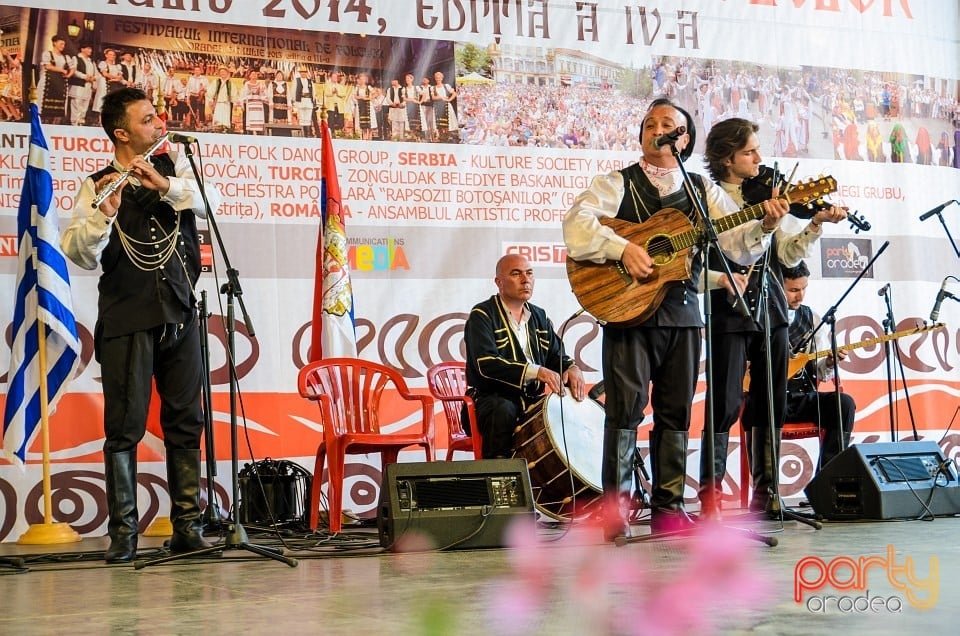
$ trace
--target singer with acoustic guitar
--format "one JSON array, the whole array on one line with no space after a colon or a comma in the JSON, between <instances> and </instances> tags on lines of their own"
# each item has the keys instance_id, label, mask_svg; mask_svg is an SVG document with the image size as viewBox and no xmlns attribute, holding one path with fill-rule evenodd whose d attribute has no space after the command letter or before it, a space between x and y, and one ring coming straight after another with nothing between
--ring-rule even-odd
<instances>
[{"instance_id":1,"label":"singer with acoustic guitar","mask_svg":"<svg viewBox=\"0 0 960 636\"><path fill-rule=\"evenodd\" d=\"M657 299L652 310L625 322L605 322L602 341L602 364L606 395L602 467L601 473L604 496L604 540L611 541L631 536L628 515L637 429L643 419L649 393L654 422L650 440L653 473L651 531L657 533L691 530L693 521L684 510L687 442L700 357L702 320L698 293L702 262L689 251L674 258L687 271L670 285L661 280L662 266L650 253L650 244L633 243L608 224L613 220L618 227L662 229L679 216L692 229L695 222L694 208L683 187L683 180L673 146L682 160L691 155L696 137L692 117L668 100L656 99L643 118L641 130L642 157L639 162L594 178L587 190L577 196L562 222L568 256L578 263L612 264L620 268L632 287L663 286L663 291L650 294ZM774 199L763 203L763 215L719 233L721 250L736 263L750 264L768 248L771 232L789 209L786 201ZM738 212L738 207L719 186L697 175L690 175L711 219L720 219ZM625 298L619 299L625 310L631 308Z\"/></svg>"}]
</instances>

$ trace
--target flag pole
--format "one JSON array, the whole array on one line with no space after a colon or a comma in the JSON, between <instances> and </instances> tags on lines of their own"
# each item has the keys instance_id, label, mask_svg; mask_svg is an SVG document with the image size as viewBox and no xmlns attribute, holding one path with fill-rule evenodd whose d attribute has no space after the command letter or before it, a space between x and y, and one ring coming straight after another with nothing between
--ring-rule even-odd
<instances>
[{"instance_id":1,"label":"flag pole","mask_svg":"<svg viewBox=\"0 0 960 636\"><path fill-rule=\"evenodd\" d=\"M40 433L42 441L42 475L44 520L43 524L32 524L19 538L16 543L26 545L49 545L79 542L81 538L78 533L65 523L53 523L52 518L52 492L50 468L49 411L46 350L46 326L38 311L37 326L39 365L40 425ZM31 256L34 262L34 268L38 267L36 248Z\"/></svg>"}]
</instances>

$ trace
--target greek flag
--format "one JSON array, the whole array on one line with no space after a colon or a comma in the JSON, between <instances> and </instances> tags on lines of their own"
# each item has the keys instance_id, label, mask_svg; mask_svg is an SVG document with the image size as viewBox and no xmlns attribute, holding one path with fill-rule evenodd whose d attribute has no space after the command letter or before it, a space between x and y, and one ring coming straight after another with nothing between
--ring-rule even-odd
<instances>
[{"instance_id":1,"label":"greek flag","mask_svg":"<svg viewBox=\"0 0 960 636\"><path fill-rule=\"evenodd\" d=\"M65 258L59 247L59 231L57 210L51 205L53 198L52 177L49 170L49 151L41 128L37 106L31 105L31 134L28 162L18 210L18 247L19 261L12 326L13 337L3 423L3 447L6 455L23 466L28 449L41 421L41 374L46 373L49 413L53 412L77 366L81 348L72 307L70 282ZM41 328L45 329L45 369L41 368L39 334Z\"/></svg>"}]
</instances>

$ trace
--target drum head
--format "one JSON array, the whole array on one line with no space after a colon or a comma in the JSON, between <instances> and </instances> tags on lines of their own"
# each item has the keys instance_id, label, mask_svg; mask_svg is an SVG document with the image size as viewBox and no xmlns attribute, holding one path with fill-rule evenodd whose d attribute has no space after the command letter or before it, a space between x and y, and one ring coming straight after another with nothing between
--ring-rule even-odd
<instances>
[{"instance_id":1,"label":"drum head","mask_svg":"<svg viewBox=\"0 0 960 636\"><path fill-rule=\"evenodd\" d=\"M603 445L604 410L595 401L588 399L578 402L568 392L561 398L555 394L548 395L546 407L546 430L554 447L576 477L598 492L602 492L602 481L601 472Z\"/></svg>"}]
</instances>

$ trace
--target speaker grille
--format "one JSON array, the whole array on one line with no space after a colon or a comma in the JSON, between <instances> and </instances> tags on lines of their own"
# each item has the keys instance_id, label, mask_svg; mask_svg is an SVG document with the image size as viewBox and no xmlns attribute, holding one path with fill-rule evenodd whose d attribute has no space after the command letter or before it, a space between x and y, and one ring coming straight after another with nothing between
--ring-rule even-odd
<instances>
[{"instance_id":1,"label":"speaker grille","mask_svg":"<svg viewBox=\"0 0 960 636\"><path fill-rule=\"evenodd\" d=\"M491 504L486 478L452 478L443 479L408 480L410 487L410 509L433 510L460 508L482 507Z\"/></svg>"},{"instance_id":2,"label":"speaker grille","mask_svg":"<svg viewBox=\"0 0 960 636\"><path fill-rule=\"evenodd\" d=\"M886 482L893 483L917 481L929 481L932 477L931 468L935 470L937 462L934 456L927 457L919 456L876 456L871 462L875 468L879 469L880 473Z\"/></svg>"}]
</instances>

